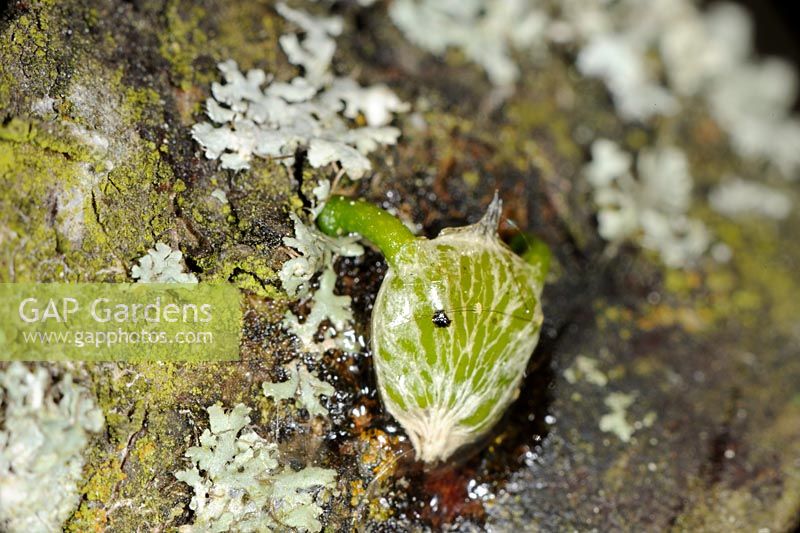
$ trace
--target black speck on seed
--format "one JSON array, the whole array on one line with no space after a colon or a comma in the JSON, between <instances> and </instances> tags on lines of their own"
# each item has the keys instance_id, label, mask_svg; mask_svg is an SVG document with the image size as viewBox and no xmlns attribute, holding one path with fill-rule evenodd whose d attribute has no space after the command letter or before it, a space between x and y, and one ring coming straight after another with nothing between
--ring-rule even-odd
<instances>
[{"instance_id":1,"label":"black speck on seed","mask_svg":"<svg viewBox=\"0 0 800 533\"><path fill-rule=\"evenodd\" d=\"M446 314L443 310L437 310L433 315L432 319L433 323L436 327L443 328L447 327L451 324L451 320Z\"/></svg>"}]
</instances>

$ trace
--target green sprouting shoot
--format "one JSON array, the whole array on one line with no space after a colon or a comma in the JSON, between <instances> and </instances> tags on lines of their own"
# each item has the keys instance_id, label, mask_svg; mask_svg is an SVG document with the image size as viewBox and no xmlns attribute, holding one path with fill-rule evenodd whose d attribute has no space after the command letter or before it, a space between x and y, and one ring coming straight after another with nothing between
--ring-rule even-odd
<instances>
[{"instance_id":1,"label":"green sprouting shoot","mask_svg":"<svg viewBox=\"0 0 800 533\"><path fill-rule=\"evenodd\" d=\"M398 219L386 211L362 199L352 200L336 194L329 199L317 219L318 226L325 233L331 236L340 236L352 233L357 233L377 246L391 264L397 251L404 245L415 238L409 229ZM534 265L540 265L542 274L541 282L548 271L552 255L546 243L532 234L525 232L516 235L510 242L510 247L528 263Z\"/></svg>"},{"instance_id":2,"label":"green sprouting shoot","mask_svg":"<svg viewBox=\"0 0 800 533\"><path fill-rule=\"evenodd\" d=\"M535 266L540 265L540 275L539 282L543 283L548 272L552 257L552 252L545 242L532 234L527 232L523 232L514 236L509 243L510 248L519 255L528 263Z\"/></svg>"},{"instance_id":3,"label":"green sprouting shoot","mask_svg":"<svg viewBox=\"0 0 800 533\"><path fill-rule=\"evenodd\" d=\"M337 195L330 198L317 219L318 226L325 233L332 236L340 236L352 233L359 234L379 248L386 258L390 265L394 263L394 258L401 247L415 238L409 229L398 219L383 209L363 200L353 200Z\"/></svg>"}]
</instances>

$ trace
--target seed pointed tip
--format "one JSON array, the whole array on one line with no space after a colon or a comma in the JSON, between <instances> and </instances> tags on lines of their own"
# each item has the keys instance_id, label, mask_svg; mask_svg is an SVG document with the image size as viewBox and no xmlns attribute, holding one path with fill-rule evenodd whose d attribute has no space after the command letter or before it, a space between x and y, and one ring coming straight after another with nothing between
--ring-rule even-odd
<instances>
[{"instance_id":1,"label":"seed pointed tip","mask_svg":"<svg viewBox=\"0 0 800 533\"><path fill-rule=\"evenodd\" d=\"M479 222L476 225L482 234L486 236L496 236L502 211L502 201L500 198L497 190L495 190L493 199L489 205L486 212Z\"/></svg>"}]
</instances>

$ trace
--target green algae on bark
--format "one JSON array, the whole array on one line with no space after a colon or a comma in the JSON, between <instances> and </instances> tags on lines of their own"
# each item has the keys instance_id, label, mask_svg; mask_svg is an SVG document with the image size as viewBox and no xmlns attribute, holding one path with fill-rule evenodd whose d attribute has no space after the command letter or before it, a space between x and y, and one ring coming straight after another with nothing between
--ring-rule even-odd
<instances>
[{"instance_id":1,"label":"green algae on bark","mask_svg":"<svg viewBox=\"0 0 800 533\"><path fill-rule=\"evenodd\" d=\"M30 2L15 6L0 27L0 184L4 185L0 197L0 279L4 281L126 281L134 261L161 239L196 251L190 258L204 280L231 280L262 295L280 296L270 284L282 256L274 254L283 228L272 225L287 208L281 203L291 196L290 178L267 169L244 183L253 196L231 194L230 204L222 207L216 199L201 207L212 179L226 189L230 173L208 178L210 166L194 156L196 148L183 125L184 106L201 101L206 82L218 76L214 63L200 46L196 49L197 77L186 80L186 66L163 76L155 36L169 35L159 24L157 3L112 6L99 2ZM268 346L250 342L246 349L250 362L245 365L86 365L107 420L107 434L92 442L87 458L80 506L65 527L76 532L107 528L132 531L157 524L186 523L187 488L178 484L171 473L183 467L182 450L190 444L192 412L218 399L228 402L248 401L259 394L257 380L269 379L273 358ZM193 28L191 38L201 44L205 39ZM272 239L262 239L265 229L274 233ZM228 39L248 38L236 31ZM181 90L171 85L172 80L180 80ZM194 86L193 79L204 81L202 87ZM171 14L170 26L179 24Z\"/></svg>"}]
</instances>

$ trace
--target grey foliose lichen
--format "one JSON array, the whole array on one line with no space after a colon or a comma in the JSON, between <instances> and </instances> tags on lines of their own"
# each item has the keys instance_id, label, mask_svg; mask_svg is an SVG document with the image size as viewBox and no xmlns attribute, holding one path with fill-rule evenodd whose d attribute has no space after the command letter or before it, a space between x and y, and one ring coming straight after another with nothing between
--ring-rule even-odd
<instances>
[{"instance_id":1,"label":"grey foliose lichen","mask_svg":"<svg viewBox=\"0 0 800 533\"><path fill-rule=\"evenodd\" d=\"M206 103L206 113L210 121L196 124L192 130L193 137L203 146L207 159L220 159L221 167L238 171L249 168L252 157L276 158L291 166L298 150L307 149L308 162L314 169L336 164L352 179L361 179L372 167L367 155L384 146L396 144L401 130L389 125L395 114L409 111L409 105L401 100L385 85L361 86L353 78L333 76L332 61L336 48L335 37L342 33L343 23L341 17L315 17L279 3L276 7L280 14L304 33L302 40L295 32L282 35L280 43L290 62L303 68L304 74L287 82L274 80L259 68L242 73L235 61L229 60L218 64L226 83L212 85L212 97ZM365 126L357 126L359 116L363 118Z\"/></svg>"},{"instance_id":2,"label":"grey foliose lichen","mask_svg":"<svg viewBox=\"0 0 800 533\"><path fill-rule=\"evenodd\" d=\"M302 322L292 311L287 311L282 325L300 340L303 350L310 353L317 353L334 346L347 350L354 349L354 335L350 326L353 320L350 296L334 294L336 275L333 264L337 257L354 257L363 254L363 248L355 242L353 237L332 238L323 234L312 225L306 225L295 214L290 214L295 230L295 237L284 237L284 244L293 249L293 257L285 263L279 274L282 284L288 295L304 301L312 299L311 310ZM323 332L323 342L316 342L315 338L321 325L326 322L331 325ZM317 290L311 293L312 279L318 272L322 272Z\"/></svg>"},{"instance_id":3,"label":"grey foliose lichen","mask_svg":"<svg viewBox=\"0 0 800 533\"><path fill-rule=\"evenodd\" d=\"M145 255L138 259L138 265L134 265L131 270L131 276L138 281L144 283L198 283L195 274L185 272L182 251L174 250L162 242L157 242L154 249L150 249Z\"/></svg>"},{"instance_id":4,"label":"grey foliose lichen","mask_svg":"<svg viewBox=\"0 0 800 533\"><path fill-rule=\"evenodd\" d=\"M262 389L265 395L277 402L294 402L296 407L306 409L311 417L326 417L330 414L320 400L320 396L332 396L336 389L330 384L321 380L303 365L298 363L289 365L288 371L290 375L287 381L279 383L266 382L262 384Z\"/></svg>"},{"instance_id":5,"label":"grey foliose lichen","mask_svg":"<svg viewBox=\"0 0 800 533\"><path fill-rule=\"evenodd\" d=\"M594 201L598 208L598 231L603 238L612 243L638 239L643 247L657 252L665 264L672 267L682 267L692 264L706 251L711 239L708 230L701 221L688 216L692 201L693 180L686 155L682 150L672 146L645 148L637 155L635 169L633 156L610 139L597 139L592 146L592 160L586 167L584 173L593 190Z\"/></svg>"},{"instance_id":6,"label":"grey foliose lichen","mask_svg":"<svg viewBox=\"0 0 800 533\"><path fill-rule=\"evenodd\" d=\"M84 387L74 383L70 374L65 375L55 384L48 369L40 367L30 370L23 364L14 361L0 375L0 404L2 408L0 419L0 530L10 532L47 532L60 530L62 524L74 510L79 502L78 483L81 479L84 462L83 452L88 443L89 433L98 431L103 427L104 418L91 393Z\"/></svg>"},{"instance_id":7,"label":"grey foliose lichen","mask_svg":"<svg viewBox=\"0 0 800 533\"><path fill-rule=\"evenodd\" d=\"M201 434L199 446L189 448L185 455L192 460L192 467L175 474L178 479L192 486L195 491L189 507L195 512L195 522L180 529L185 532L221 532L306 531L314 533L321 531L322 506L336 485L336 471L310 466L297 471L280 464L277 444L268 441L246 427L250 422L250 408L238 403L233 409L227 412L215 404L208 408L210 427Z\"/></svg>"}]
</instances>

